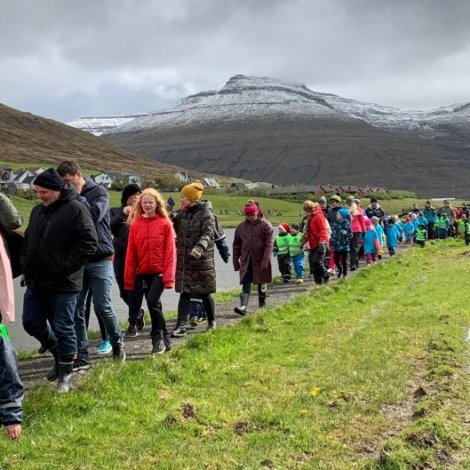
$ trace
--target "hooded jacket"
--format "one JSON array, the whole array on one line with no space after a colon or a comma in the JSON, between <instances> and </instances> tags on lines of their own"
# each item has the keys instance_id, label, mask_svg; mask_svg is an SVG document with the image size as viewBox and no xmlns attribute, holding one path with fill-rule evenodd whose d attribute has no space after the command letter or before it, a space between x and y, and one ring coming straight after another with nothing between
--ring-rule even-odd
<instances>
[{"instance_id":1,"label":"hooded jacket","mask_svg":"<svg viewBox=\"0 0 470 470\"><path fill-rule=\"evenodd\" d=\"M33 208L28 226L26 230L21 259L26 285L31 288L45 292L78 292L82 289L83 267L87 260L96 253L97 245L97 234L89 212L78 200L76 191L67 184L57 201L47 207L42 204L38 204Z\"/></svg>"}]
</instances>

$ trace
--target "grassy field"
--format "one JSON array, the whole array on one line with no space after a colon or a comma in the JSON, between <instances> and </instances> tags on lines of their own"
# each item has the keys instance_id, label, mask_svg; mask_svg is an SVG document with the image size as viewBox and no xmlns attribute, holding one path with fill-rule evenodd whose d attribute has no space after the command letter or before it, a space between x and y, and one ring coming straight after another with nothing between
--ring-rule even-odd
<instances>
[{"instance_id":1,"label":"grassy field","mask_svg":"<svg viewBox=\"0 0 470 470\"><path fill-rule=\"evenodd\" d=\"M243 319L239 325L198 336L164 357L97 366L68 396L58 396L48 387L37 388L27 395L24 437L14 444L0 437L0 465L7 469L252 469L261 468L278 469L301 468L324 469L409 469L470 468L469 437L470 410L468 329L470 324L469 251L460 240L450 240L412 249L386 263L364 269L346 281L314 289L286 306L264 310Z\"/></svg>"},{"instance_id":2,"label":"grassy field","mask_svg":"<svg viewBox=\"0 0 470 470\"><path fill-rule=\"evenodd\" d=\"M240 195L222 193L208 195L207 199L211 201L213 205L215 213L219 219L223 227L236 227L244 218L240 215L244 205L249 197ZM264 197L256 198L268 215L268 220L275 225L286 222L289 223L300 222L304 214L302 210L302 200L297 201L285 200ZM424 200L410 199L396 199L394 200L383 201L382 206L389 214L400 214L405 210L411 208L413 203L417 202L421 208L424 206ZM26 224L29 219L29 215L33 206L37 203L37 200L27 200L18 196L12 196L12 200L15 205L23 216ZM118 207L120 204L121 192L110 191L110 207ZM178 205L180 198L178 193L163 193L165 200L171 196ZM362 204L364 208L368 205L370 199L363 199ZM456 206L461 203L456 201Z\"/></svg>"}]
</instances>

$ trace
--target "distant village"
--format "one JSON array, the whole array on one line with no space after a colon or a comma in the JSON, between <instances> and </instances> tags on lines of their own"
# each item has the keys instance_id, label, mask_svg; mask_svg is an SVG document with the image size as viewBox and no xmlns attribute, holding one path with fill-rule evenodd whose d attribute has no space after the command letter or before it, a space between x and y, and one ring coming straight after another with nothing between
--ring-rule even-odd
<instances>
[{"instance_id":1,"label":"distant village","mask_svg":"<svg viewBox=\"0 0 470 470\"><path fill-rule=\"evenodd\" d=\"M363 197L376 193L389 193L387 188L374 186L342 185L325 184L321 185L296 185L284 186L263 182L246 183L242 182L234 182L224 185L219 184L214 177L193 178L187 173L178 172L173 175L175 180L183 184L196 181L200 182L207 188L232 192L261 192L273 196L288 196L293 197L308 194L320 195L330 194L347 195L351 194ZM44 167L30 168L13 171L10 167L0 167L0 190L9 194L15 194L22 191L26 192L32 190L33 182L36 176L47 169ZM136 174L107 171L90 176L94 181L108 189L112 189L113 183L118 179L121 184L135 183L142 186L142 178ZM173 191L178 192L180 187L175 185Z\"/></svg>"}]
</instances>

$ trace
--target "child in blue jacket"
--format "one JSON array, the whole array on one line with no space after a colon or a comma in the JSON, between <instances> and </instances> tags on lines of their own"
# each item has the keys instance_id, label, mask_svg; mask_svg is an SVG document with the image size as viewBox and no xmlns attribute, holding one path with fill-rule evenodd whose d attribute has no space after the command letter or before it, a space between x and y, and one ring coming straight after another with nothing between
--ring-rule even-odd
<instances>
[{"instance_id":1,"label":"child in blue jacket","mask_svg":"<svg viewBox=\"0 0 470 470\"><path fill-rule=\"evenodd\" d=\"M376 262L379 253L381 249L381 247L377 233L369 219L365 219L365 223L366 231L364 235L364 251L366 263L369 266Z\"/></svg>"},{"instance_id":2,"label":"child in blue jacket","mask_svg":"<svg viewBox=\"0 0 470 470\"><path fill-rule=\"evenodd\" d=\"M392 216L386 221L385 232L387 242L387 246L390 257L391 256L395 255L395 249L398 247L400 234L398 229L395 225L395 222Z\"/></svg>"},{"instance_id":3,"label":"child in blue jacket","mask_svg":"<svg viewBox=\"0 0 470 470\"><path fill-rule=\"evenodd\" d=\"M347 276L347 256L350 250L350 246L353 235L350 222L350 214L349 210L345 208L342 208L337 211L336 219L331 228L331 238L330 242L333 246L334 252L334 259L337 271L337 276L338 278Z\"/></svg>"}]
</instances>

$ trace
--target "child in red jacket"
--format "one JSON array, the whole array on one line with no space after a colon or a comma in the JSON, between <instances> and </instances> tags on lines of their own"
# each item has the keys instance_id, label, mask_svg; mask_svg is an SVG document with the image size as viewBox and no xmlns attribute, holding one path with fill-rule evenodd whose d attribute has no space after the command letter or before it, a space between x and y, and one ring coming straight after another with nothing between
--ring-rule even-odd
<instances>
[{"instance_id":1,"label":"child in red jacket","mask_svg":"<svg viewBox=\"0 0 470 470\"><path fill-rule=\"evenodd\" d=\"M175 236L172 224L168 216L164 201L159 192L152 188L147 188L143 192L132 214L129 235L128 248L126 256L124 281L126 290L131 291L134 287L137 275L142 282L145 296L152 323L151 335L152 341L152 354L161 354L171 349L170 335L167 330L160 300L163 290L173 288L175 283L176 259Z\"/></svg>"}]
</instances>

